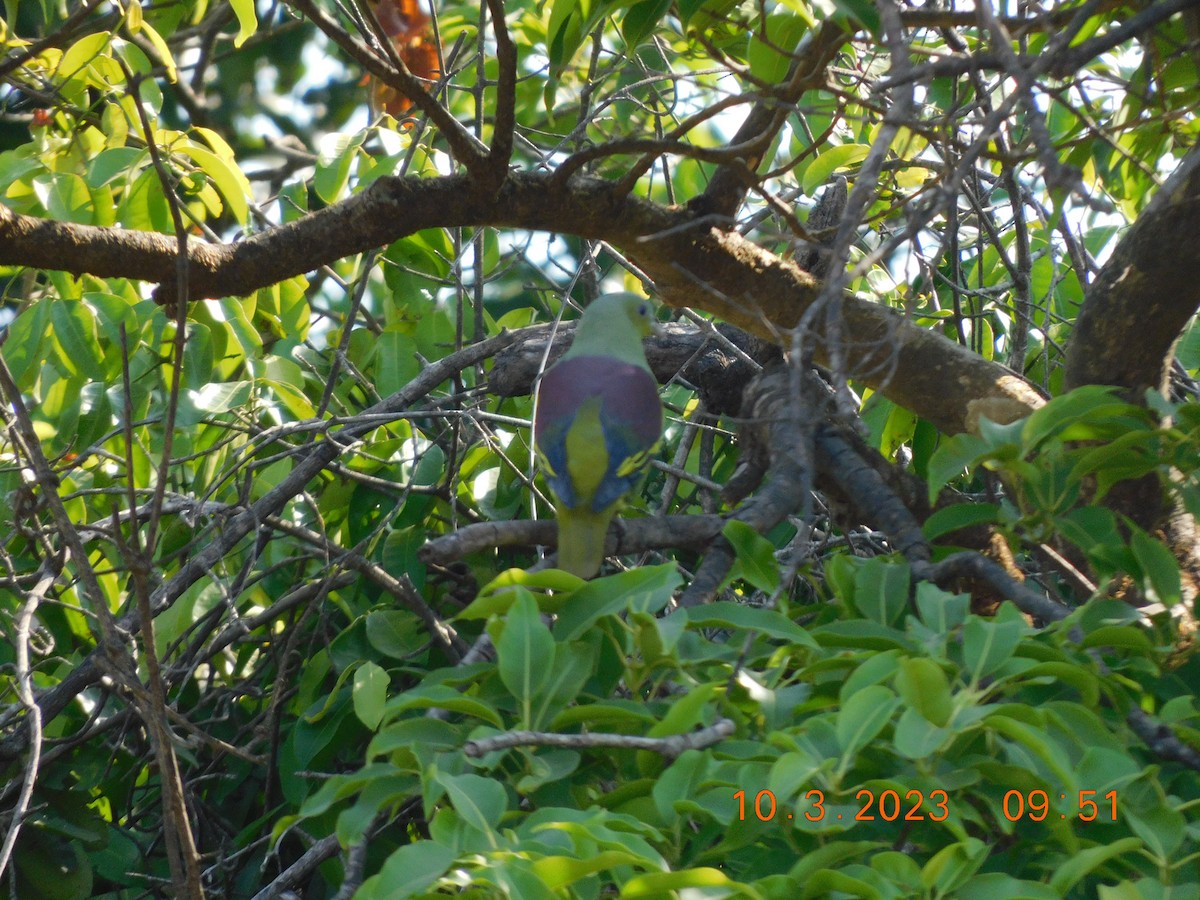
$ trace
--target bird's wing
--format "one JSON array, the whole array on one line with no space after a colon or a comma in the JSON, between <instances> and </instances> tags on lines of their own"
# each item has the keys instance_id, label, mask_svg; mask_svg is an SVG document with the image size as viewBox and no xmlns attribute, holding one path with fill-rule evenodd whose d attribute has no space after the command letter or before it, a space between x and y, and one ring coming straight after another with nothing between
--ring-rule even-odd
<instances>
[{"instance_id":1,"label":"bird's wing","mask_svg":"<svg viewBox=\"0 0 1200 900\"><path fill-rule=\"evenodd\" d=\"M599 512L613 505L636 486L641 472L660 439L662 428L662 410L654 378L647 369L602 356L581 356L562 361L547 373L541 384L535 428L535 440L551 487L561 504L570 509L586 508Z\"/></svg>"}]
</instances>

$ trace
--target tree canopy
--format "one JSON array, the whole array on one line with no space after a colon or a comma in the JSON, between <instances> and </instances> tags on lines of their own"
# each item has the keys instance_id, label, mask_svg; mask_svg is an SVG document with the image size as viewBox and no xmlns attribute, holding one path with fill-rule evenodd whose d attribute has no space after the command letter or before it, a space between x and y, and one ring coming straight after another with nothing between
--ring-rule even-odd
<instances>
[{"instance_id":1,"label":"tree canopy","mask_svg":"<svg viewBox=\"0 0 1200 900\"><path fill-rule=\"evenodd\" d=\"M1200 658L1195 649L1200 493L1200 280L1194 271L1200 222L1200 1L923 4L890 0L348 0L5 1L0 84L0 764L4 773L0 892L15 897L763 897L1200 897ZM605 571L589 582L553 568L554 516L529 433L538 377L568 346L578 309L614 290L659 300L663 333L645 342L667 423L646 484L609 533Z\"/></svg>"}]
</instances>

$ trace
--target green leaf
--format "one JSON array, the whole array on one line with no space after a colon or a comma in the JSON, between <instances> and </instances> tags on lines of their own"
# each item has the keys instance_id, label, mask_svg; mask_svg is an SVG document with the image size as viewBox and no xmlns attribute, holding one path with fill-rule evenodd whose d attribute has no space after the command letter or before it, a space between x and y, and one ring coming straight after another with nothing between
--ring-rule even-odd
<instances>
[{"instance_id":1,"label":"green leaf","mask_svg":"<svg viewBox=\"0 0 1200 900\"><path fill-rule=\"evenodd\" d=\"M303 372L294 361L275 355L267 355L263 359L265 366L261 367L265 381L271 386L273 393L292 416L297 420L312 418L315 414L315 409L311 402L301 389L304 382Z\"/></svg>"},{"instance_id":2,"label":"green leaf","mask_svg":"<svg viewBox=\"0 0 1200 900\"><path fill-rule=\"evenodd\" d=\"M879 37L882 33L881 19L877 7L869 0L833 0L836 7L844 13L856 23L866 28L872 35Z\"/></svg>"},{"instance_id":3,"label":"green leaf","mask_svg":"<svg viewBox=\"0 0 1200 900\"><path fill-rule=\"evenodd\" d=\"M908 707L916 711L932 723L939 726L946 725L953 708L948 678L940 665L928 658L905 658L900 661L899 668L893 683L897 691Z\"/></svg>"},{"instance_id":4,"label":"green leaf","mask_svg":"<svg viewBox=\"0 0 1200 900\"><path fill-rule=\"evenodd\" d=\"M634 866L641 863L641 858L629 852L618 850L606 850L582 859L568 856L545 856L533 861L533 871L545 884L550 890L560 890L594 873L611 870L621 866Z\"/></svg>"},{"instance_id":5,"label":"green leaf","mask_svg":"<svg viewBox=\"0 0 1200 900\"><path fill-rule=\"evenodd\" d=\"M552 65L551 75L561 74L562 69L570 64L583 41L602 16L606 15L613 4L604 0L553 0L547 28L548 57ZM547 90L552 91L554 78L547 81Z\"/></svg>"},{"instance_id":6,"label":"green leaf","mask_svg":"<svg viewBox=\"0 0 1200 900\"><path fill-rule=\"evenodd\" d=\"M889 689L881 685L873 685L864 688L848 698L838 713L836 723L836 734L844 759L849 759L860 749L876 737L888 723L902 701Z\"/></svg>"},{"instance_id":7,"label":"green leaf","mask_svg":"<svg viewBox=\"0 0 1200 900\"><path fill-rule=\"evenodd\" d=\"M923 525L922 530L926 538L931 541L959 530L977 525L997 523L999 519L1000 507L996 504L982 502L976 503L972 502L951 505L940 509L930 515Z\"/></svg>"},{"instance_id":8,"label":"green leaf","mask_svg":"<svg viewBox=\"0 0 1200 900\"><path fill-rule=\"evenodd\" d=\"M36 172L44 172L46 168L42 161L31 154L32 148L29 144L15 150L0 152L0 185L5 185L9 189L16 185L21 184L28 186L27 176Z\"/></svg>"},{"instance_id":9,"label":"green leaf","mask_svg":"<svg viewBox=\"0 0 1200 900\"><path fill-rule=\"evenodd\" d=\"M525 707L544 691L548 684L552 670L548 664L554 654L554 639L546 625L541 621L539 609L531 594L522 588L515 587L516 599L509 610L498 639L494 637L499 675L506 688ZM527 726L532 727L532 723L526 722Z\"/></svg>"},{"instance_id":10,"label":"green leaf","mask_svg":"<svg viewBox=\"0 0 1200 900\"><path fill-rule=\"evenodd\" d=\"M988 857L988 846L978 839L968 837L966 840L946 846L932 857L922 870L922 883L928 889L936 888L942 894L950 894L969 879Z\"/></svg>"},{"instance_id":11,"label":"green leaf","mask_svg":"<svg viewBox=\"0 0 1200 900\"><path fill-rule=\"evenodd\" d=\"M991 447L983 438L969 433L961 433L944 440L930 458L928 472L929 501L934 504L941 490L948 482L962 474L964 470L971 469L990 453Z\"/></svg>"},{"instance_id":12,"label":"green leaf","mask_svg":"<svg viewBox=\"0 0 1200 900\"><path fill-rule=\"evenodd\" d=\"M1083 506L1072 510L1056 520L1056 524L1061 533L1075 544L1091 558L1105 547L1120 547L1123 543L1115 516L1111 510L1105 508L1092 506Z\"/></svg>"},{"instance_id":13,"label":"green leaf","mask_svg":"<svg viewBox=\"0 0 1200 900\"><path fill-rule=\"evenodd\" d=\"M898 671L901 655L896 649L866 655L859 665L843 678L838 693L839 699L843 702L856 692L869 685L880 684L893 678Z\"/></svg>"},{"instance_id":14,"label":"green leaf","mask_svg":"<svg viewBox=\"0 0 1200 900\"><path fill-rule=\"evenodd\" d=\"M373 760L381 756L386 756L403 749L414 753L418 749L423 752L461 749L462 742L462 727L431 717L423 716L418 718L405 719L386 725L377 732L368 745L365 756L366 760Z\"/></svg>"},{"instance_id":15,"label":"green leaf","mask_svg":"<svg viewBox=\"0 0 1200 900\"><path fill-rule=\"evenodd\" d=\"M869 153L870 146L865 144L842 144L826 150L810 163L804 173L802 185L805 194L812 196L818 188L827 183L835 173L849 168L863 161Z\"/></svg>"},{"instance_id":16,"label":"green leaf","mask_svg":"<svg viewBox=\"0 0 1200 900\"><path fill-rule=\"evenodd\" d=\"M863 419L870 424L870 413L876 409L886 412L886 417L878 438L878 448L882 454L890 460L894 458L896 451L913 440L918 419L912 411L888 401L880 394L874 394L869 401L870 409L864 409Z\"/></svg>"},{"instance_id":17,"label":"green leaf","mask_svg":"<svg viewBox=\"0 0 1200 900\"><path fill-rule=\"evenodd\" d=\"M854 604L864 617L879 624L894 625L904 614L907 608L910 579L908 563L892 561L882 557L873 557L860 564L855 575Z\"/></svg>"},{"instance_id":18,"label":"green leaf","mask_svg":"<svg viewBox=\"0 0 1200 900\"><path fill-rule=\"evenodd\" d=\"M396 659L404 659L416 654L429 640L422 630L423 626L414 614L406 610L385 609L370 612L366 619L366 637L373 648L386 656Z\"/></svg>"},{"instance_id":19,"label":"green leaf","mask_svg":"<svg viewBox=\"0 0 1200 900\"><path fill-rule=\"evenodd\" d=\"M386 707L386 714L390 719L410 709L442 709L476 717L498 727L503 726L503 721L498 712L490 705L476 698L464 695L450 687L438 683L423 686L419 686L389 700Z\"/></svg>"},{"instance_id":20,"label":"green leaf","mask_svg":"<svg viewBox=\"0 0 1200 900\"><path fill-rule=\"evenodd\" d=\"M1018 879L1006 874L993 872L973 877L955 893L956 900L1030 900L1061 900L1063 894L1047 885L1031 881ZM1140 900L1140 895L1135 899Z\"/></svg>"},{"instance_id":21,"label":"green leaf","mask_svg":"<svg viewBox=\"0 0 1200 900\"><path fill-rule=\"evenodd\" d=\"M251 395L252 383L247 381L235 381L223 383L208 383L198 390L188 390L188 399L195 410L205 414L212 414L228 412L245 404Z\"/></svg>"},{"instance_id":22,"label":"green leaf","mask_svg":"<svg viewBox=\"0 0 1200 900\"><path fill-rule=\"evenodd\" d=\"M413 774L393 772L387 775L370 779L354 803L337 814L335 832L342 847L361 842L369 831L381 808L407 801L419 791L419 779Z\"/></svg>"},{"instance_id":23,"label":"green leaf","mask_svg":"<svg viewBox=\"0 0 1200 900\"><path fill-rule=\"evenodd\" d=\"M718 869L702 867L670 872L655 873L635 876L625 883L621 891L622 900L661 898L677 891L688 893L693 889L703 892L719 890L752 900L762 900L762 895L750 885L735 882Z\"/></svg>"},{"instance_id":24,"label":"green leaf","mask_svg":"<svg viewBox=\"0 0 1200 900\"><path fill-rule=\"evenodd\" d=\"M58 301L43 301L32 304L15 318L8 327L8 338L0 347L0 351L9 367L15 381L22 390L28 390L46 360L46 353L43 349L51 333L53 308Z\"/></svg>"},{"instance_id":25,"label":"green leaf","mask_svg":"<svg viewBox=\"0 0 1200 900\"><path fill-rule=\"evenodd\" d=\"M1064 895L1087 875L1112 859L1122 856L1135 854L1141 847L1142 841L1134 837L1127 837L1102 845L1082 850L1076 850L1067 858L1057 864L1050 879L1050 886L1060 893L1060 896Z\"/></svg>"},{"instance_id":26,"label":"green leaf","mask_svg":"<svg viewBox=\"0 0 1200 900\"><path fill-rule=\"evenodd\" d=\"M100 350L94 315L86 304L71 300L44 300L50 307L51 336L58 349L57 357L64 371L72 375L80 375L91 380L101 381L106 379L103 355Z\"/></svg>"},{"instance_id":27,"label":"green leaf","mask_svg":"<svg viewBox=\"0 0 1200 900\"><path fill-rule=\"evenodd\" d=\"M104 31L97 31L82 38L69 47L62 56L55 76L63 83L77 76L96 59L107 54L111 35Z\"/></svg>"},{"instance_id":28,"label":"green leaf","mask_svg":"<svg viewBox=\"0 0 1200 900\"><path fill-rule=\"evenodd\" d=\"M1081 643L1083 648L1104 647L1146 653L1153 653L1153 645L1143 629L1137 626L1118 626L1114 625L1100 627L1088 632Z\"/></svg>"},{"instance_id":29,"label":"green leaf","mask_svg":"<svg viewBox=\"0 0 1200 900\"><path fill-rule=\"evenodd\" d=\"M422 527L400 528L387 535L382 551L382 562L385 569L396 576L407 575L418 592L424 589L426 582L426 568L419 556L419 550L426 542L428 535Z\"/></svg>"},{"instance_id":30,"label":"green leaf","mask_svg":"<svg viewBox=\"0 0 1200 900\"><path fill-rule=\"evenodd\" d=\"M548 785L557 785L570 778L577 778L581 767L582 755L579 751L563 749L542 749L535 755L526 755L524 761L527 767L527 773L519 777L513 785L518 794L527 796L536 792Z\"/></svg>"},{"instance_id":31,"label":"green leaf","mask_svg":"<svg viewBox=\"0 0 1200 900\"><path fill-rule=\"evenodd\" d=\"M685 733L704 723L709 714L709 706L719 689L717 685L709 683L698 685L690 690L684 696L675 698L667 712L655 726L650 729L649 735L653 738Z\"/></svg>"},{"instance_id":32,"label":"green leaf","mask_svg":"<svg viewBox=\"0 0 1200 900\"><path fill-rule=\"evenodd\" d=\"M175 149L177 153L192 159L217 188L234 218L241 225L247 224L249 217L249 199L252 195L252 190L248 180L232 160L228 160L205 148L195 144L182 144Z\"/></svg>"},{"instance_id":33,"label":"green leaf","mask_svg":"<svg viewBox=\"0 0 1200 900\"><path fill-rule=\"evenodd\" d=\"M1042 762L1059 785L1061 790L1069 796L1074 795L1077 789L1077 779L1055 738L1043 732L1040 727L1033 726L1003 713L1010 712L1025 711L1024 707L1006 710L1002 707L1003 712L989 715L983 720L986 727L1023 746Z\"/></svg>"},{"instance_id":34,"label":"green leaf","mask_svg":"<svg viewBox=\"0 0 1200 900\"><path fill-rule=\"evenodd\" d=\"M511 589L517 585L525 588L539 596L539 605L550 613L563 606L563 601L545 596L545 591L552 591L562 595L571 595L587 583L582 579L558 569L549 569L533 572L524 569L512 568L502 572L480 590L477 598L455 617L462 620L484 619L507 612L518 595Z\"/></svg>"},{"instance_id":35,"label":"green leaf","mask_svg":"<svg viewBox=\"0 0 1200 900\"><path fill-rule=\"evenodd\" d=\"M815 776L827 768L826 760L819 760L803 749L782 754L773 764L765 787L769 789L779 798L780 802L785 802L799 795L812 781Z\"/></svg>"},{"instance_id":36,"label":"green leaf","mask_svg":"<svg viewBox=\"0 0 1200 900\"><path fill-rule=\"evenodd\" d=\"M318 714L312 717L303 717L297 721L293 729L294 754L297 762L302 766L307 766L321 754L328 750L334 741L343 722L348 717L350 705L343 691L330 694L328 701Z\"/></svg>"},{"instance_id":37,"label":"green leaf","mask_svg":"<svg viewBox=\"0 0 1200 900\"><path fill-rule=\"evenodd\" d=\"M740 576L756 588L771 594L778 589L781 579L778 563L775 557L775 549L773 544L747 524L737 519L730 519L721 531L734 549L740 568Z\"/></svg>"},{"instance_id":38,"label":"green leaf","mask_svg":"<svg viewBox=\"0 0 1200 900\"><path fill-rule=\"evenodd\" d=\"M1100 683L1094 671L1082 665L1065 662L1045 661L1024 670L1021 674L1022 679L1028 681L1044 678L1047 682L1071 686L1079 692L1083 703L1089 708L1098 702Z\"/></svg>"},{"instance_id":39,"label":"green leaf","mask_svg":"<svg viewBox=\"0 0 1200 900\"><path fill-rule=\"evenodd\" d=\"M620 25L628 50L634 50L651 33L670 8L672 0L643 0L630 6L623 15Z\"/></svg>"},{"instance_id":40,"label":"green leaf","mask_svg":"<svg viewBox=\"0 0 1200 900\"><path fill-rule=\"evenodd\" d=\"M968 617L963 630L963 647L964 661L974 682L993 672L1009 659L1028 628L1019 610L1009 604L1003 604L993 619L989 620L973 615Z\"/></svg>"},{"instance_id":41,"label":"green leaf","mask_svg":"<svg viewBox=\"0 0 1200 900\"><path fill-rule=\"evenodd\" d=\"M1035 411L1025 419L1021 435L1022 443L1029 448L1035 448L1049 437L1061 431L1071 424L1085 417L1094 415L1099 411L1126 408L1126 404L1114 403L1115 388L1103 385L1085 385L1052 400Z\"/></svg>"},{"instance_id":42,"label":"green leaf","mask_svg":"<svg viewBox=\"0 0 1200 900\"><path fill-rule=\"evenodd\" d=\"M385 862L379 873L366 881L356 893L355 897L383 900L406 898L422 893L447 871L456 858L454 851L437 842L425 840L406 845L394 851Z\"/></svg>"},{"instance_id":43,"label":"green leaf","mask_svg":"<svg viewBox=\"0 0 1200 900\"><path fill-rule=\"evenodd\" d=\"M791 54L810 27L810 23L800 16L788 13L773 13L766 16L762 37L757 29L751 33L747 54L752 74L759 79L774 84L784 80L792 61ZM806 184L804 192L811 196L812 192ZM824 183L823 179L817 182L817 186Z\"/></svg>"},{"instance_id":44,"label":"green leaf","mask_svg":"<svg viewBox=\"0 0 1200 900\"><path fill-rule=\"evenodd\" d=\"M856 858L865 858L887 847L886 843L878 841L834 841L822 846L816 846L809 852L801 856L789 871L789 875L803 884L817 872L823 869L836 866L842 869L843 863Z\"/></svg>"},{"instance_id":45,"label":"green leaf","mask_svg":"<svg viewBox=\"0 0 1200 900\"><path fill-rule=\"evenodd\" d=\"M652 795L656 808L663 819L669 821L680 810L679 805L688 805L700 793L708 774L708 758L704 753L694 750L687 750L670 764L655 780Z\"/></svg>"},{"instance_id":46,"label":"green leaf","mask_svg":"<svg viewBox=\"0 0 1200 900\"><path fill-rule=\"evenodd\" d=\"M248 38L256 34L258 23L254 0L230 0L230 6L233 10L238 21L239 29L234 41L235 48L240 48Z\"/></svg>"},{"instance_id":47,"label":"green leaf","mask_svg":"<svg viewBox=\"0 0 1200 900\"><path fill-rule=\"evenodd\" d=\"M646 566L590 581L573 594L559 616L555 634L560 641L568 642L578 638L604 616L630 610L655 613L665 607L682 579L674 563L656 566Z\"/></svg>"},{"instance_id":48,"label":"green leaf","mask_svg":"<svg viewBox=\"0 0 1200 900\"><path fill-rule=\"evenodd\" d=\"M50 186L45 200L49 217L61 221L87 225L97 224L95 215L96 205L87 184L82 177L73 173L56 173L51 178Z\"/></svg>"},{"instance_id":49,"label":"green leaf","mask_svg":"<svg viewBox=\"0 0 1200 900\"><path fill-rule=\"evenodd\" d=\"M1174 808L1162 805L1138 811L1124 810L1125 818L1134 832L1151 852L1160 866L1165 866L1170 858L1182 845L1189 826L1184 816Z\"/></svg>"},{"instance_id":50,"label":"green leaf","mask_svg":"<svg viewBox=\"0 0 1200 900\"><path fill-rule=\"evenodd\" d=\"M320 815L347 798L360 791L373 780L387 776L396 770L391 766L384 764L371 764L363 767L353 773L337 774L326 780L313 794L306 798L300 808L300 816L311 817Z\"/></svg>"},{"instance_id":51,"label":"green leaf","mask_svg":"<svg viewBox=\"0 0 1200 900\"><path fill-rule=\"evenodd\" d=\"M355 670L352 692L352 696L355 713L359 719L367 728L374 730L379 724L383 717L390 679L385 670L373 662L366 661Z\"/></svg>"},{"instance_id":52,"label":"green leaf","mask_svg":"<svg viewBox=\"0 0 1200 900\"><path fill-rule=\"evenodd\" d=\"M966 594L952 594L928 582L921 582L916 587L916 604L921 621L934 631L943 635L949 635L951 631L965 622L970 609L970 597Z\"/></svg>"},{"instance_id":53,"label":"green leaf","mask_svg":"<svg viewBox=\"0 0 1200 900\"><path fill-rule=\"evenodd\" d=\"M484 834L491 833L507 809L508 801L504 787L497 780L470 774L454 775L439 771L435 780L445 788L451 803L462 818Z\"/></svg>"},{"instance_id":54,"label":"green leaf","mask_svg":"<svg viewBox=\"0 0 1200 900\"><path fill-rule=\"evenodd\" d=\"M856 877L846 872L824 869L816 872L805 881L803 897L853 897L865 900L885 900L881 891L863 878Z\"/></svg>"},{"instance_id":55,"label":"green leaf","mask_svg":"<svg viewBox=\"0 0 1200 900\"><path fill-rule=\"evenodd\" d=\"M719 601L685 611L690 626L701 628L732 628L744 631L755 631L813 649L818 649L819 645L805 630L777 611L761 607L755 607L727 601Z\"/></svg>"},{"instance_id":56,"label":"green leaf","mask_svg":"<svg viewBox=\"0 0 1200 900\"><path fill-rule=\"evenodd\" d=\"M578 724L585 724L595 728L604 727L608 730L624 730L652 726L657 720L639 703L593 703L567 708L553 720L554 730L563 730Z\"/></svg>"},{"instance_id":57,"label":"green leaf","mask_svg":"<svg viewBox=\"0 0 1200 900\"><path fill-rule=\"evenodd\" d=\"M910 707L901 714L894 729L893 744L900 755L911 760L923 760L941 749L952 735L951 731L934 725L915 708Z\"/></svg>"},{"instance_id":58,"label":"green leaf","mask_svg":"<svg viewBox=\"0 0 1200 900\"><path fill-rule=\"evenodd\" d=\"M40 822L30 822L23 827L18 851L13 858L15 873L13 896L42 897L58 900L85 900L93 896L94 872L87 853L80 842L69 840L53 831Z\"/></svg>"},{"instance_id":59,"label":"green leaf","mask_svg":"<svg viewBox=\"0 0 1200 900\"><path fill-rule=\"evenodd\" d=\"M552 0L546 32L548 44L551 48L551 63L556 66L563 66L568 61L564 56L564 47L562 33L566 27L569 20L574 16L581 19L587 17L587 9L591 7L580 0ZM558 49L557 55L553 50L556 44Z\"/></svg>"},{"instance_id":60,"label":"green leaf","mask_svg":"<svg viewBox=\"0 0 1200 900\"><path fill-rule=\"evenodd\" d=\"M1164 544L1152 538L1141 529L1131 524L1131 535L1130 546L1141 568L1143 576L1142 586L1149 600L1170 607L1182 601L1180 565Z\"/></svg>"},{"instance_id":61,"label":"green leaf","mask_svg":"<svg viewBox=\"0 0 1200 900\"><path fill-rule=\"evenodd\" d=\"M540 707L536 711L536 719L540 724L558 716L563 709L578 701L586 683L595 673L599 648L596 642L577 641L567 644L555 644L552 658L544 663L550 671L550 688L542 695Z\"/></svg>"},{"instance_id":62,"label":"green leaf","mask_svg":"<svg viewBox=\"0 0 1200 900\"><path fill-rule=\"evenodd\" d=\"M153 47L164 67L167 80L172 83L177 82L177 67L169 46L160 33L149 23L143 20L138 30ZM131 13L135 7L140 8L137 4L130 4L128 8Z\"/></svg>"},{"instance_id":63,"label":"green leaf","mask_svg":"<svg viewBox=\"0 0 1200 900\"><path fill-rule=\"evenodd\" d=\"M363 133L332 132L322 136L318 143L318 157L313 183L313 187L319 197L327 203L333 203L340 199L348 184L352 165L364 138Z\"/></svg>"},{"instance_id":64,"label":"green leaf","mask_svg":"<svg viewBox=\"0 0 1200 900\"><path fill-rule=\"evenodd\" d=\"M422 365L418 358L416 343L410 335L401 332L397 326L389 326L376 340L375 386L381 397L388 397L398 392L422 371Z\"/></svg>"}]
</instances>

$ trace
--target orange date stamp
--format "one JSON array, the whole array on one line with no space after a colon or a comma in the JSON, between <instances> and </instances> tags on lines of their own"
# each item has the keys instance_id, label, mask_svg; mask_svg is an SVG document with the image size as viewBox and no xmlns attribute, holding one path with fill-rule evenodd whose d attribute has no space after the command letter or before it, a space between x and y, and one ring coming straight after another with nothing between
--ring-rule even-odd
<instances>
[{"instance_id":1,"label":"orange date stamp","mask_svg":"<svg viewBox=\"0 0 1200 900\"><path fill-rule=\"evenodd\" d=\"M858 821L944 821L949 817L949 797L946 791L938 789L926 793L915 789L907 791L902 799L898 791L887 789L878 793L864 787L854 795L860 807L851 820ZM778 814L787 819L793 819L793 813L779 811L774 792L761 789L752 800L752 813L761 821L772 821ZM826 809L824 792L813 788L802 796L810 808L796 814L811 822L821 822L829 815L843 820L843 813L832 813ZM732 797L738 801L739 821L746 821L746 791L738 790Z\"/></svg>"},{"instance_id":2,"label":"orange date stamp","mask_svg":"<svg viewBox=\"0 0 1200 900\"><path fill-rule=\"evenodd\" d=\"M829 816L858 822L891 821L917 822L922 821L943 822L950 817L950 798L945 790L937 789L926 792L914 788L903 793L890 788L879 792L864 787L854 794L860 808L853 815L827 810L825 794L817 788L803 794L803 804L793 813L781 808L773 792L766 789L758 791L751 800L744 789L732 794L738 805L738 821L746 821L749 814L763 822L801 818L810 822L822 822ZM1002 812L1006 820L1014 822L1025 820L1040 822L1051 819L1056 812L1063 821L1070 818L1085 822L1116 822L1118 813L1117 791L1111 790L1101 795L1095 790L1079 790L1077 797L1069 798L1066 793L1059 793L1059 804L1054 807L1049 792L1039 789L1024 792L1013 789L1003 795Z\"/></svg>"}]
</instances>

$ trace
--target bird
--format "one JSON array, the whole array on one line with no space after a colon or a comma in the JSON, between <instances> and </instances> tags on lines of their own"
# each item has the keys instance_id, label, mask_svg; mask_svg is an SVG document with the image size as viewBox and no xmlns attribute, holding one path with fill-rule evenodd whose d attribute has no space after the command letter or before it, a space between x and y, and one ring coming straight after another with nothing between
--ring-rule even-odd
<instances>
[{"instance_id":1,"label":"bird","mask_svg":"<svg viewBox=\"0 0 1200 900\"><path fill-rule=\"evenodd\" d=\"M662 436L663 414L656 380L647 363L642 339L658 330L651 301L630 292L601 295L585 308L571 349L542 376L534 414L534 446L555 502L558 531L557 567L586 580L594 577L602 564L607 528L629 494L638 487L643 473Z\"/></svg>"}]
</instances>

